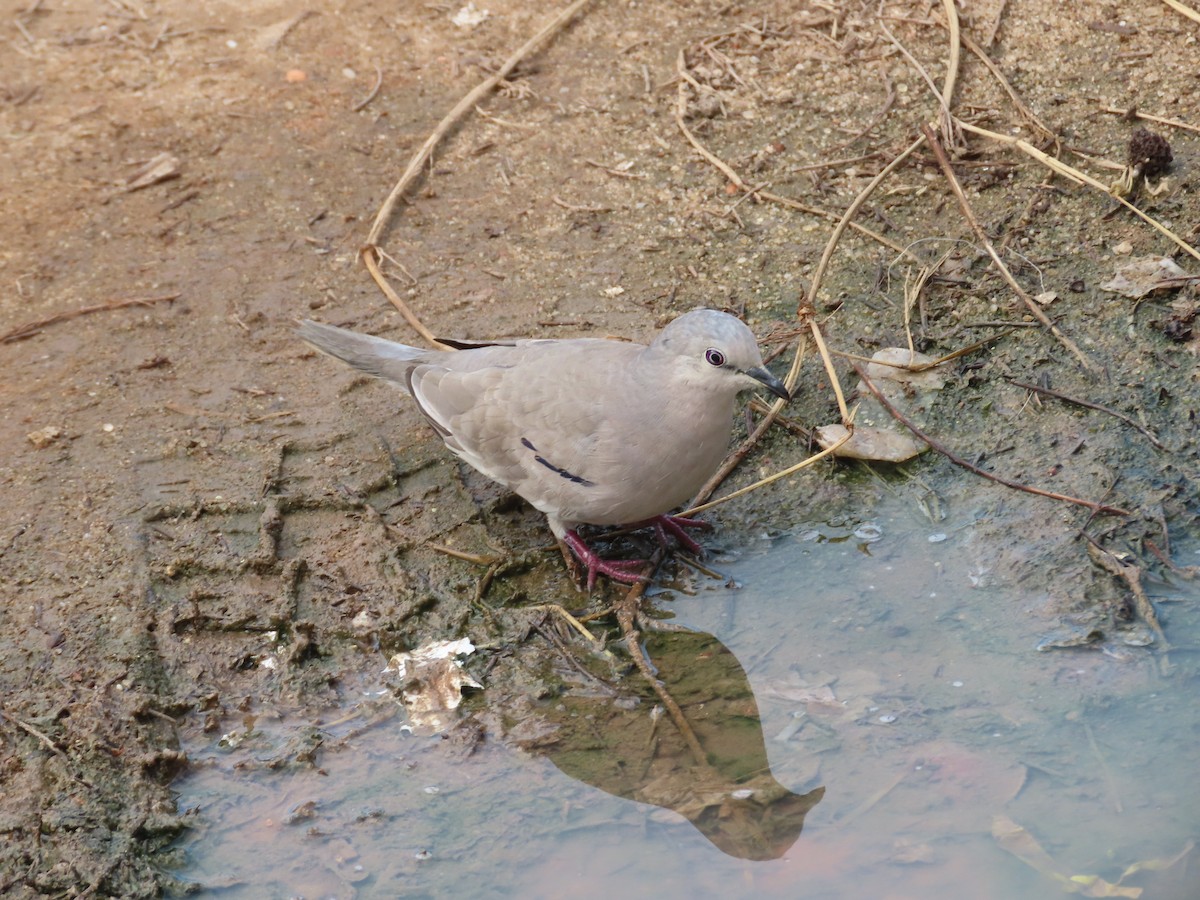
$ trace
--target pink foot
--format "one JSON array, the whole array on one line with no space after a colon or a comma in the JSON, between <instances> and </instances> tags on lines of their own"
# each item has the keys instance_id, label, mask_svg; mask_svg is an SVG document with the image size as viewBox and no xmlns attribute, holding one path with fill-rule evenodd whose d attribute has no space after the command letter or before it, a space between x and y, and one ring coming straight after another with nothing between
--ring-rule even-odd
<instances>
[{"instance_id":1,"label":"pink foot","mask_svg":"<svg viewBox=\"0 0 1200 900\"><path fill-rule=\"evenodd\" d=\"M646 565L647 560L604 560L590 548L574 529L566 531L563 539L567 546L584 567L587 573L587 587L590 592L593 588L598 575L602 574L615 581L627 584L634 584L648 581L639 571Z\"/></svg>"},{"instance_id":2,"label":"pink foot","mask_svg":"<svg viewBox=\"0 0 1200 900\"><path fill-rule=\"evenodd\" d=\"M684 529L689 528L704 530L711 530L712 524L701 520L667 515L661 515L637 524L641 526L653 526L655 530L661 545L666 547L668 533L685 549L695 555L699 556L703 554L703 549L700 544L688 535Z\"/></svg>"}]
</instances>

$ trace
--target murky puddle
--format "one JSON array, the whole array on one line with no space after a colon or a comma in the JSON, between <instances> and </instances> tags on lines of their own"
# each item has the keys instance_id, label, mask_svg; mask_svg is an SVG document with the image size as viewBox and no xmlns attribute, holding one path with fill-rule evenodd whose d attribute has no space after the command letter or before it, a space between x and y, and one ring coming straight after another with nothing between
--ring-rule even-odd
<instances>
[{"instance_id":1,"label":"murky puddle","mask_svg":"<svg viewBox=\"0 0 1200 900\"><path fill-rule=\"evenodd\" d=\"M723 666L701 687L673 684L710 758L700 769L660 753L652 703L625 704L620 717L595 717L593 738L522 752L487 742L456 749L453 738L416 736L402 728L402 717L359 729L339 752L319 754L319 769L272 771L244 766L245 752L189 746L197 771L179 784L182 808L194 808L196 827L179 845L187 863L175 873L231 897L734 896L828 898L1051 898L1062 894L1191 899L1200 880L1200 854L1187 850L1200 825L1193 781L1200 764L1200 704L1195 703L1200 590L1186 583L1149 585L1174 644L1166 677L1154 650L1117 643L1038 651L1052 625L1039 615L1048 585L1015 588L990 569L986 551L972 543L971 527L926 529L888 501L871 521L804 527L714 562L741 587L700 580L696 592L662 591L654 605L707 637L649 636L646 644L697 671ZM644 759L629 758L630 748L645 745Z\"/></svg>"}]
</instances>

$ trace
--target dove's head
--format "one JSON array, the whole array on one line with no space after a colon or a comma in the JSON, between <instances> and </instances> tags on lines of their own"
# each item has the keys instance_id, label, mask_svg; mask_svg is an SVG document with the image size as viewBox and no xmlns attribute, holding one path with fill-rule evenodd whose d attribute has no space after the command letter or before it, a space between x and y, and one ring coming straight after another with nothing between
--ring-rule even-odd
<instances>
[{"instance_id":1,"label":"dove's head","mask_svg":"<svg viewBox=\"0 0 1200 900\"><path fill-rule=\"evenodd\" d=\"M681 369L688 383L717 390L735 391L763 386L782 399L790 399L788 391L782 383L765 368L754 335L746 325L734 316L712 309L698 309L681 315L666 326L651 345L651 352L669 354Z\"/></svg>"}]
</instances>

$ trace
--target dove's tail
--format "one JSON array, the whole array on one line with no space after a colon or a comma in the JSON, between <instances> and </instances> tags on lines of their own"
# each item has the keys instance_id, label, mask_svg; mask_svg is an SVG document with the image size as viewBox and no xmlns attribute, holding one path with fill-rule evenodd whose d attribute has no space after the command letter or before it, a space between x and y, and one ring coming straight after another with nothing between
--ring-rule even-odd
<instances>
[{"instance_id":1,"label":"dove's tail","mask_svg":"<svg viewBox=\"0 0 1200 900\"><path fill-rule=\"evenodd\" d=\"M305 319L298 328L298 335L315 348L373 376L388 380L407 390L407 373L413 365L426 360L431 352L372 336Z\"/></svg>"}]
</instances>

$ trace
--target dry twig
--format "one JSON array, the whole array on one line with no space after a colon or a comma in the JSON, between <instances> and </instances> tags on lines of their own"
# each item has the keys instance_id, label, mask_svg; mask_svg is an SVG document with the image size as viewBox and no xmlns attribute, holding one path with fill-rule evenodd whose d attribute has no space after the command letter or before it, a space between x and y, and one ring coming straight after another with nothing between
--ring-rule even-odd
<instances>
[{"instance_id":1,"label":"dry twig","mask_svg":"<svg viewBox=\"0 0 1200 900\"><path fill-rule=\"evenodd\" d=\"M7 343L33 336L47 326L97 312L114 310L136 305L148 306L160 302L171 302L179 297L179 293L146 298L136 298L112 301L53 315L18 327L0 336L0 343Z\"/></svg>"},{"instance_id":2,"label":"dry twig","mask_svg":"<svg viewBox=\"0 0 1200 900\"><path fill-rule=\"evenodd\" d=\"M1001 275L1030 311L1080 362L1090 372L1098 374L1103 370L1084 354L1082 350L1053 323L1035 300L1022 288L1001 258L976 217L959 183L944 149L928 125L923 125L922 129L927 140L934 152L940 167L977 239L992 259Z\"/></svg>"},{"instance_id":3,"label":"dry twig","mask_svg":"<svg viewBox=\"0 0 1200 900\"><path fill-rule=\"evenodd\" d=\"M1163 0L1164 3L1181 14L1197 22L1200 22L1200 13L1183 4L1177 0Z\"/></svg>"},{"instance_id":4,"label":"dry twig","mask_svg":"<svg viewBox=\"0 0 1200 900\"><path fill-rule=\"evenodd\" d=\"M442 120L413 157L377 214L360 254L374 280L390 301L414 329L433 347L444 347L384 279L378 264L380 257L378 243L391 218L396 205L420 173L436 147L462 117L499 84L531 53L551 36L561 30L590 0L575 0L517 50L489 77L468 92Z\"/></svg>"},{"instance_id":5,"label":"dry twig","mask_svg":"<svg viewBox=\"0 0 1200 900\"><path fill-rule=\"evenodd\" d=\"M378 94L383 82L383 70L377 63L375 66L376 72L376 80L372 88L366 97L351 108L351 112L357 112L362 110L373 101Z\"/></svg>"},{"instance_id":6,"label":"dry twig","mask_svg":"<svg viewBox=\"0 0 1200 900\"><path fill-rule=\"evenodd\" d=\"M864 384L894 418L910 430L913 434L951 462L978 475L1008 487L1025 492L1086 507L1096 513L1106 513L1123 516L1132 515L1128 510L1037 488L1007 479L986 471L955 454L934 438L927 434L895 407L878 389L868 377L864 368L856 363L854 367Z\"/></svg>"},{"instance_id":7,"label":"dry twig","mask_svg":"<svg viewBox=\"0 0 1200 900\"><path fill-rule=\"evenodd\" d=\"M1142 433L1158 449L1166 449L1156 436L1147 429L1130 417L1113 409L1085 400L1073 397L1044 387L1015 380L1016 379L1008 379L1015 386L1059 399L1069 403L1103 412L1124 422Z\"/></svg>"},{"instance_id":8,"label":"dry twig","mask_svg":"<svg viewBox=\"0 0 1200 900\"><path fill-rule=\"evenodd\" d=\"M1088 540L1088 552L1096 563L1112 575L1125 581L1131 592L1138 615L1152 630L1162 649L1161 662L1161 672L1166 675L1170 667L1169 659L1167 654L1170 648L1156 612L1141 583L1142 571L1140 567L1100 547L1094 541Z\"/></svg>"},{"instance_id":9,"label":"dry twig","mask_svg":"<svg viewBox=\"0 0 1200 900\"><path fill-rule=\"evenodd\" d=\"M650 560L645 570L646 580L633 585L624 597L615 605L614 610L624 638L627 649L637 668L656 693L690 750L697 765L707 764L707 757L702 746L679 706L656 675L641 646L640 635L635 623L638 616L640 603L646 584L661 560L664 553L659 549Z\"/></svg>"},{"instance_id":10,"label":"dry twig","mask_svg":"<svg viewBox=\"0 0 1200 900\"><path fill-rule=\"evenodd\" d=\"M1136 109L1121 109L1110 106L1103 107L1103 112L1118 115L1128 119L1136 119L1149 121L1175 128L1200 133L1200 126L1193 125L1176 119L1167 118L1142 112Z\"/></svg>"}]
</instances>

